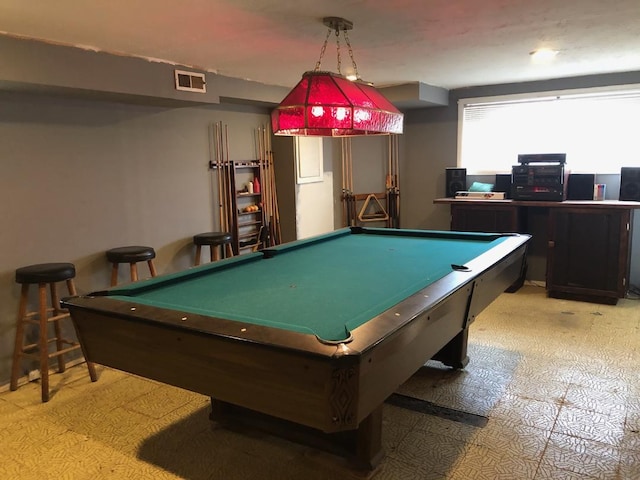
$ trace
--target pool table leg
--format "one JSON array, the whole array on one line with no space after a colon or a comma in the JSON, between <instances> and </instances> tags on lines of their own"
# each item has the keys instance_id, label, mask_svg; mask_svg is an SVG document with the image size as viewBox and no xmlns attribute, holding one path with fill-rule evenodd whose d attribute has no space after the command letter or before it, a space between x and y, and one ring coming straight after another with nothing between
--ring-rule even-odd
<instances>
[{"instance_id":1,"label":"pool table leg","mask_svg":"<svg viewBox=\"0 0 640 480\"><path fill-rule=\"evenodd\" d=\"M442 362L442 363L455 369L463 369L469 362L469 358L467 354L468 336L469 327L466 327L442 348L433 358L435 360Z\"/></svg>"},{"instance_id":2,"label":"pool table leg","mask_svg":"<svg viewBox=\"0 0 640 480\"><path fill-rule=\"evenodd\" d=\"M354 431L354 455L351 461L355 468L363 470L374 470L384 456L384 451L382 447L382 415L383 405L380 405L368 416L361 422L358 429Z\"/></svg>"},{"instance_id":3,"label":"pool table leg","mask_svg":"<svg viewBox=\"0 0 640 480\"><path fill-rule=\"evenodd\" d=\"M212 408L210 418L213 427L255 429L343 457L348 461L352 469L370 472L376 468L384 456L384 451L382 447L382 413L383 405L378 406L373 412L362 421L357 429L331 433L327 433L289 421L277 418L212 398L211 399Z\"/></svg>"}]
</instances>

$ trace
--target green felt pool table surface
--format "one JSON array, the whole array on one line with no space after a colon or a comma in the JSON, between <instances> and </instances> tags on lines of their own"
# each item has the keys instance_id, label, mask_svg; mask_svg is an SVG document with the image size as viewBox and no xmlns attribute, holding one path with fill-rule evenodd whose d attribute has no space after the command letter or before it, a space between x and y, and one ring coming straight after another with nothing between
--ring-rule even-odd
<instances>
[{"instance_id":1,"label":"green felt pool table surface","mask_svg":"<svg viewBox=\"0 0 640 480\"><path fill-rule=\"evenodd\" d=\"M452 272L452 265L463 265L504 241L508 237L492 234L415 231L394 231L386 229L367 229L365 234L353 234L350 229L343 229L306 241L300 241L272 249L266 255L260 252L202 266L172 275L111 289L109 293L113 298L163 308L212 316L315 335L324 341L340 341L348 338L352 330L406 298Z\"/></svg>"}]
</instances>

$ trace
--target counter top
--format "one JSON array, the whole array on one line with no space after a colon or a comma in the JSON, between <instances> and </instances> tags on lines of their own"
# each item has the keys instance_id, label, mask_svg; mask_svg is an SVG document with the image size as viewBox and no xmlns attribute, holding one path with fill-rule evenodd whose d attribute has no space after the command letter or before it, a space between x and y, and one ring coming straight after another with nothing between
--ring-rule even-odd
<instances>
[{"instance_id":1,"label":"counter top","mask_svg":"<svg viewBox=\"0 0 640 480\"><path fill-rule=\"evenodd\" d=\"M640 202L630 201L606 200L599 201L587 200L568 200L560 202L556 201L515 200L507 199L472 199L438 198L433 201L434 204L454 204L477 205L491 205L533 207L549 207L554 208L571 207L575 208L584 207L610 209L614 208L621 209L640 209Z\"/></svg>"}]
</instances>

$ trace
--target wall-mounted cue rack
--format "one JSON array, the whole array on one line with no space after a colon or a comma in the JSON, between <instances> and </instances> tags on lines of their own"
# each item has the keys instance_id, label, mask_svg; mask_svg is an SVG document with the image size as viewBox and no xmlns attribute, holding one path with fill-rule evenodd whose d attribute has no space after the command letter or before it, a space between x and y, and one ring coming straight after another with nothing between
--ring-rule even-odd
<instances>
[{"instance_id":1,"label":"wall-mounted cue rack","mask_svg":"<svg viewBox=\"0 0 640 480\"><path fill-rule=\"evenodd\" d=\"M385 180L385 191L370 193L354 193L353 180L353 170L351 144L351 139L346 137L342 139L341 151L342 165L342 186L343 226L356 226L371 222L384 222L385 227L399 228L400 224L399 217L400 198L399 179L399 167L398 163L399 153L398 135L388 135L388 144L387 172Z\"/></svg>"},{"instance_id":2,"label":"wall-mounted cue rack","mask_svg":"<svg viewBox=\"0 0 640 480\"><path fill-rule=\"evenodd\" d=\"M215 172L214 184L218 201L220 231L231 233L234 255L254 251L281 243L281 238L270 135L266 128L257 128L255 134L257 158L249 160L229 160L228 126L218 122L211 126L212 159L209 163L209 168Z\"/></svg>"}]
</instances>

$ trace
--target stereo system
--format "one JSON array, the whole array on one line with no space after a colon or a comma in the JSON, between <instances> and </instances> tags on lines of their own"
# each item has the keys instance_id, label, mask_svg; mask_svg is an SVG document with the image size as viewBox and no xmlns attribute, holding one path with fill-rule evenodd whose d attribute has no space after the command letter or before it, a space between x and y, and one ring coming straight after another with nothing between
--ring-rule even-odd
<instances>
[{"instance_id":1,"label":"stereo system","mask_svg":"<svg viewBox=\"0 0 640 480\"><path fill-rule=\"evenodd\" d=\"M512 166L512 199L519 200L564 201L566 197L567 178L568 174L565 170L566 154L522 154L518 156L519 165Z\"/></svg>"},{"instance_id":2,"label":"stereo system","mask_svg":"<svg viewBox=\"0 0 640 480\"><path fill-rule=\"evenodd\" d=\"M519 165L513 165L511 174L497 174L493 192L505 192L505 197L517 200L561 201L568 200L594 200L595 174L571 174L565 168L566 154L522 154L517 156ZM619 201L640 201L640 167L622 167L620 174L620 184ZM446 184L445 188L447 197L454 198L459 191L466 191L467 187L466 168L446 168Z\"/></svg>"},{"instance_id":3,"label":"stereo system","mask_svg":"<svg viewBox=\"0 0 640 480\"><path fill-rule=\"evenodd\" d=\"M454 198L457 191L467 191L466 182L466 168L446 168L446 197Z\"/></svg>"},{"instance_id":4,"label":"stereo system","mask_svg":"<svg viewBox=\"0 0 640 480\"><path fill-rule=\"evenodd\" d=\"M621 167L620 186L619 201L640 201L640 167Z\"/></svg>"}]
</instances>

